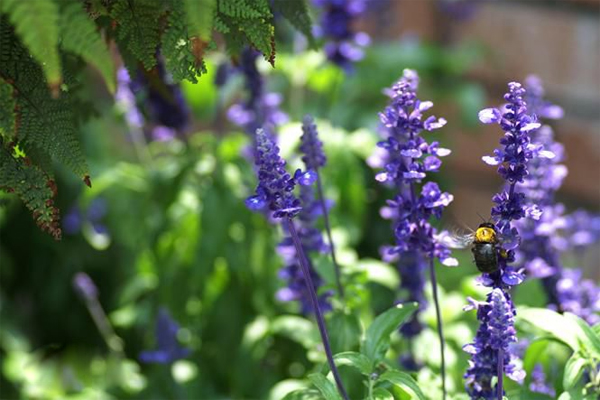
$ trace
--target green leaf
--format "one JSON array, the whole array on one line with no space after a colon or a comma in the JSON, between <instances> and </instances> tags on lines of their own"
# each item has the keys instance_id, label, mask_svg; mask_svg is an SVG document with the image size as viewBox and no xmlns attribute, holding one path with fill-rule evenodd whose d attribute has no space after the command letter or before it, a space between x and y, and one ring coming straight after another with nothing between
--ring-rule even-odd
<instances>
[{"instance_id":1,"label":"green leaf","mask_svg":"<svg viewBox=\"0 0 600 400\"><path fill-rule=\"evenodd\" d=\"M48 84L56 93L62 80L60 59L58 49L59 29L58 25L59 11L53 0L36 0L32 1L14 0L1 0L0 5L0 11L8 15L11 23L15 26L15 31L33 57L41 67Z\"/></svg>"},{"instance_id":2,"label":"green leaf","mask_svg":"<svg viewBox=\"0 0 600 400\"><path fill-rule=\"evenodd\" d=\"M114 94L116 84L115 67L112 61L112 57L105 43L102 39L95 25L84 11L80 2L66 2L63 0L62 5L60 20L61 47L65 50L80 56L87 62L95 67L101 74L110 92Z\"/></svg>"},{"instance_id":3,"label":"green leaf","mask_svg":"<svg viewBox=\"0 0 600 400\"><path fill-rule=\"evenodd\" d=\"M574 387L579 381L584 373L587 362L584 358L582 358L580 353L576 352L570 357L565 366L563 378L563 387L568 390Z\"/></svg>"},{"instance_id":4,"label":"green leaf","mask_svg":"<svg viewBox=\"0 0 600 400\"><path fill-rule=\"evenodd\" d=\"M322 400L323 397L321 396L320 392L314 389L300 389L287 394L282 400Z\"/></svg>"},{"instance_id":5,"label":"green leaf","mask_svg":"<svg viewBox=\"0 0 600 400\"><path fill-rule=\"evenodd\" d=\"M580 339L586 350L590 353L600 358L600 336L588 325L586 321L574 314L570 313L565 313L565 317L569 320L574 321L581 330Z\"/></svg>"},{"instance_id":6,"label":"green leaf","mask_svg":"<svg viewBox=\"0 0 600 400\"><path fill-rule=\"evenodd\" d=\"M375 400L394 400L394 397L390 392L383 388L379 387L374 389L372 399Z\"/></svg>"},{"instance_id":7,"label":"green leaf","mask_svg":"<svg viewBox=\"0 0 600 400\"><path fill-rule=\"evenodd\" d=\"M387 381L399 387L408 392L418 399L421 400L427 400L418 385L416 381L409 375L405 373L398 371L387 371L380 376L379 380Z\"/></svg>"},{"instance_id":8,"label":"green leaf","mask_svg":"<svg viewBox=\"0 0 600 400\"><path fill-rule=\"evenodd\" d=\"M361 352L374 362L378 362L384 357L389 345L390 335L397 329L400 324L414 313L418 307L418 303L406 303L397 305L381 314L374 320L367 330L365 340L362 347Z\"/></svg>"},{"instance_id":9,"label":"green leaf","mask_svg":"<svg viewBox=\"0 0 600 400\"><path fill-rule=\"evenodd\" d=\"M334 355L334 359L336 365L346 365L351 366L355 368L363 374L369 376L372 370L372 364L370 360L364 355L360 353L354 352L345 352Z\"/></svg>"},{"instance_id":10,"label":"green leaf","mask_svg":"<svg viewBox=\"0 0 600 400\"><path fill-rule=\"evenodd\" d=\"M197 37L207 43L211 39L214 13L216 6L216 0L184 0L184 6L189 34L190 37Z\"/></svg>"},{"instance_id":11,"label":"green leaf","mask_svg":"<svg viewBox=\"0 0 600 400\"><path fill-rule=\"evenodd\" d=\"M337 390L334 383L328 380L324 375L317 373L308 376L309 380L314 384L321 393L324 396L325 400L340 400L342 399Z\"/></svg>"},{"instance_id":12,"label":"green leaf","mask_svg":"<svg viewBox=\"0 0 600 400\"><path fill-rule=\"evenodd\" d=\"M275 0L273 3L274 10L279 13L304 35L308 41L311 48L315 48L316 46L312 32L312 23L306 4L305 0L296 0L292 1L288 0Z\"/></svg>"},{"instance_id":13,"label":"green leaf","mask_svg":"<svg viewBox=\"0 0 600 400\"><path fill-rule=\"evenodd\" d=\"M522 308L518 310L517 318L527 322L537 328L542 330L570 347L574 351L579 350L579 344L580 330L577 324L573 321L568 319L556 312L551 310L538 308Z\"/></svg>"},{"instance_id":14,"label":"green leaf","mask_svg":"<svg viewBox=\"0 0 600 400\"><path fill-rule=\"evenodd\" d=\"M359 318L353 314L348 314L342 311L337 311L332 314L327 321L327 325L330 336L331 347L333 353L338 353L345 350L353 350L358 348L362 334L362 329Z\"/></svg>"}]
</instances>

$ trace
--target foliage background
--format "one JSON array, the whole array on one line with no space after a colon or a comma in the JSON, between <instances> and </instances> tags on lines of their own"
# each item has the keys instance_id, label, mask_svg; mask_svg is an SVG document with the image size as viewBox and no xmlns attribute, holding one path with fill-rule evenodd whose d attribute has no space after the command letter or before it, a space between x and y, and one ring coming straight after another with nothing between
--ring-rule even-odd
<instances>
[{"instance_id":1,"label":"foliage background","mask_svg":"<svg viewBox=\"0 0 600 400\"><path fill-rule=\"evenodd\" d=\"M252 192L256 178L242 155L248 139L235 126L223 124L225 108L241 96L242 83L238 76L221 89L214 85L216 66L226 58L223 51L207 51L197 85L186 81L181 84L195 121L185 140L147 143L141 150L137 147L111 97L111 84L99 84L98 69L105 76L108 66L81 69L81 104L93 104L93 117L83 119L77 131L93 183L89 189L62 164L53 164L58 192L54 202L64 215L75 206L86 212L97 198L105 202L106 212L101 221L107 230L100 234L85 222L80 232L56 242L33 223L30 212L14 194L0 195L0 347L2 363L1 398L135 398L139 399L170 398L279 398L291 388L301 387L308 372L319 370L325 358L319 351L315 325L300 317L295 306L275 301L275 292L282 284L276 276L282 263L273 249L281 234L260 216L248 212L242 200ZM391 240L389 224L379 217L379 207L389 195L373 180L374 172L364 163L376 144L377 113L387 102L380 90L396 80L404 67L418 69L422 79L421 98L432 99L441 110L435 113L450 119L449 130L465 132L475 138L483 132L475 123L476 112L486 105L486 82L473 75L473 66L488 59L491 50L480 42L466 41L451 44L411 38L376 40L351 76L326 63L320 51L294 52L294 34L288 24L277 25L278 53L274 70L265 61L260 68L267 76L269 88L285 95L283 107L293 121L279 130L283 152L294 165L300 163L294 151L300 132L298 121L307 112L316 116L329 160L323 172L327 195L335 201L332 217L334 236L349 285L349 311L332 315L329 321L336 350L356 348L359 330L394 302L399 279L395 270L379 261L378 246ZM439 269L443 313L450 350L449 359L453 391L460 393L467 358L460 348L474 336L475 316L461 311L466 296L480 296L469 254L459 254L460 269ZM165 307L182 328L177 336L182 345L191 349L192 355L171 365L144 365L137 360L140 352L155 345L154 324L159 308ZM80 271L88 272L100 290L100 301L124 346L124 354L109 349L71 285L74 274ZM423 334L415 348L429 367L421 372L418 380L430 398L436 398L438 361L433 328ZM517 305L544 306L543 293L535 280L521 286L515 296ZM564 364L570 353L562 346L549 343L551 357ZM439 177L441 188L454 192L458 179L450 172ZM570 208L599 204L568 194ZM435 137L451 149L457 140L443 131ZM455 152L453 159L478 158L487 151L474 154ZM396 334L392 354L398 354L405 345ZM550 377L560 388L562 372L557 367ZM461 226L463 219L442 221L445 227ZM125 35L122 39L135 52L134 39ZM476 209L484 215L489 206L488 199ZM434 315L429 309L425 320L433 327ZM367 26L377 19L372 14L363 23ZM536 356L550 366L550 356ZM344 374L351 377L353 372L343 367Z\"/></svg>"}]
</instances>

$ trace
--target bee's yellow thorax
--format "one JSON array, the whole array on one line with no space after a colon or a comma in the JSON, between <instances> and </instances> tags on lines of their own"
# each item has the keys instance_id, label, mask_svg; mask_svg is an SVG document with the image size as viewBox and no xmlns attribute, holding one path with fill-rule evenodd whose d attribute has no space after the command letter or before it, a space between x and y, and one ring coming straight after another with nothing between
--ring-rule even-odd
<instances>
[{"instance_id":1,"label":"bee's yellow thorax","mask_svg":"<svg viewBox=\"0 0 600 400\"><path fill-rule=\"evenodd\" d=\"M476 230L475 235L475 241L479 242L483 242L487 243L491 242L495 242L495 238L496 234L494 229L486 227L481 227Z\"/></svg>"}]
</instances>

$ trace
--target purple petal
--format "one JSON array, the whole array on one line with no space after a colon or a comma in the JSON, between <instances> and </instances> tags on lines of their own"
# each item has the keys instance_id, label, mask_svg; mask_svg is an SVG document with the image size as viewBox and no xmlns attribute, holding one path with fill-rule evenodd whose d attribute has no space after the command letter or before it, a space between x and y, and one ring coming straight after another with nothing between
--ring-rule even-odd
<instances>
[{"instance_id":1,"label":"purple petal","mask_svg":"<svg viewBox=\"0 0 600 400\"><path fill-rule=\"evenodd\" d=\"M246 198L245 203L248 208L253 211L258 211L264 209L267 203L265 199L261 197L257 196L251 196L251 197Z\"/></svg>"},{"instance_id":2,"label":"purple petal","mask_svg":"<svg viewBox=\"0 0 600 400\"><path fill-rule=\"evenodd\" d=\"M457 267L459 264L457 259L452 257L448 257L439 261L444 265L448 267Z\"/></svg>"},{"instance_id":3,"label":"purple petal","mask_svg":"<svg viewBox=\"0 0 600 400\"><path fill-rule=\"evenodd\" d=\"M488 165L493 166L495 166L501 164L502 160L494 156L483 156L482 159L482 161Z\"/></svg>"},{"instance_id":4,"label":"purple petal","mask_svg":"<svg viewBox=\"0 0 600 400\"><path fill-rule=\"evenodd\" d=\"M433 107L433 102L429 101L422 101L424 102L420 102L418 106L419 111L423 112Z\"/></svg>"},{"instance_id":5,"label":"purple petal","mask_svg":"<svg viewBox=\"0 0 600 400\"><path fill-rule=\"evenodd\" d=\"M523 282L524 278L523 274L517 272L509 271L504 274L503 273L502 280L503 282L508 285L513 286L517 285Z\"/></svg>"},{"instance_id":6,"label":"purple petal","mask_svg":"<svg viewBox=\"0 0 600 400\"><path fill-rule=\"evenodd\" d=\"M527 133L533 130L538 129L541 125L540 123L534 122L530 122L521 127L521 131Z\"/></svg>"},{"instance_id":7,"label":"purple petal","mask_svg":"<svg viewBox=\"0 0 600 400\"><path fill-rule=\"evenodd\" d=\"M315 171L311 170L304 172L298 169L295 173L294 178L298 183L299 184L303 186L309 186L313 184L316 180L317 178L317 174Z\"/></svg>"},{"instance_id":8,"label":"purple petal","mask_svg":"<svg viewBox=\"0 0 600 400\"><path fill-rule=\"evenodd\" d=\"M488 108L480 111L478 115L479 120L483 123L487 124L492 123L496 123L500 122L502 114L501 113L498 109L494 108Z\"/></svg>"}]
</instances>

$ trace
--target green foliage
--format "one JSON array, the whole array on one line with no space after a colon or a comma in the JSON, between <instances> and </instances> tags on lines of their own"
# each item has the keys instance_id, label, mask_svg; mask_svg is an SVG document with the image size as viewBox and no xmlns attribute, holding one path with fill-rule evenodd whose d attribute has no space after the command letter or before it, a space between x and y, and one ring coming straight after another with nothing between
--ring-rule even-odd
<instances>
[{"instance_id":1,"label":"green foliage","mask_svg":"<svg viewBox=\"0 0 600 400\"><path fill-rule=\"evenodd\" d=\"M44 74L49 86L56 92L62 80L60 57L58 50L59 28L58 24L59 10L53 0L38 0L32 1L10 0L3 0L0 4L0 11L4 14L8 14L10 22L14 25L16 33L35 59L42 67Z\"/></svg>"},{"instance_id":2,"label":"green foliage","mask_svg":"<svg viewBox=\"0 0 600 400\"><path fill-rule=\"evenodd\" d=\"M3 28L0 32L0 43L10 43L9 49L3 49L3 54L6 58L0 67L0 76L13 87L16 103L15 107L17 124L9 139L17 142L24 150L34 164L46 165L49 158L64 164L83 179L87 179L89 171L77 137L76 121L73 112L73 105L71 95L68 91L75 82L69 79L63 86L60 98L53 98L43 83L44 79L39 65L32 60L24 49L16 41L6 40L11 34Z\"/></svg>"},{"instance_id":3,"label":"green foliage","mask_svg":"<svg viewBox=\"0 0 600 400\"><path fill-rule=\"evenodd\" d=\"M310 47L314 48L316 46L312 31L312 22L305 1L301 0L290 1L288 0L274 0L273 5L275 11L279 13L293 25L298 30L306 37L309 42Z\"/></svg>"},{"instance_id":4,"label":"green foliage","mask_svg":"<svg viewBox=\"0 0 600 400\"><path fill-rule=\"evenodd\" d=\"M273 20L273 15L269 6L268 0L218 0L214 24L216 30L220 32L225 36L229 52L235 54L239 53L245 44L247 42L260 51L271 64L274 64L275 56L275 45Z\"/></svg>"},{"instance_id":5,"label":"green foliage","mask_svg":"<svg viewBox=\"0 0 600 400\"><path fill-rule=\"evenodd\" d=\"M204 42L197 37L193 39L190 33L189 24L186 24L190 12L185 9L181 1L171 1L172 7L167 20L167 26L162 36L162 51L167 69L171 72L175 81L180 81L186 79L191 82L198 83L197 76L201 75L206 72L205 61L202 59L204 48L200 48ZM191 11L196 14L201 11Z\"/></svg>"},{"instance_id":6,"label":"green foliage","mask_svg":"<svg viewBox=\"0 0 600 400\"><path fill-rule=\"evenodd\" d=\"M414 313L418 307L418 303L407 303L400 304L386 311L377 317L369 327L366 333L366 337L362 347L361 352L374 362L378 362L383 359L389 346L390 336L397 328L400 324Z\"/></svg>"},{"instance_id":7,"label":"green foliage","mask_svg":"<svg viewBox=\"0 0 600 400\"><path fill-rule=\"evenodd\" d=\"M207 43L211 38L214 12L216 5L216 0L184 0L183 4L185 11L185 16L190 34L190 37L195 37Z\"/></svg>"},{"instance_id":8,"label":"green foliage","mask_svg":"<svg viewBox=\"0 0 600 400\"><path fill-rule=\"evenodd\" d=\"M15 156L8 151L12 149L4 143L4 140L0 140L0 188L16 194L24 203L29 210L33 213L33 217L37 225L43 230L48 232L58 239L61 235L61 231L58 224L58 211L54 205L54 182L48 179L48 176L37 167L31 164L27 158Z\"/></svg>"},{"instance_id":9,"label":"green foliage","mask_svg":"<svg viewBox=\"0 0 600 400\"><path fill-rule=\"evenodd\" d=\"M409 375L400 371L387 371L378 378L383 381L388 381L394 385L399 387L403 390L408 392L415 398L422 400L426 399L424 395L418 385L413 378Z\"/></svg>"},{"instance_id":10,"label":"green foliage","mask_svg":"<svg viewBox=\"0 0 600 400\"><path fill-rule=\"evenodd\" d=\"M114 94L115 88L115 68L112 58L95 25L84 11L81 4L72 0L69 1L63 0L60 3L61 8L60 13L60 20L61 48L76 55L81 56L84 60L98 69L102 76L110 92Z\"/></svg>"},{"instance_id":11,"label":"green foliage","mask_svg":"<svg viewBox=\"0 0 600 400\"><path fill-rule=\"evenodd\" d=\"M128 62L128 68L132 74L136 72L136 63L140 62L147 71L156 66L156 53L160 40L161 24L164 24L164 10L157 1L151 0L117 0L112 6L110 10L110 16L114 19L117 24L117 42L126 62ZM133 55L133 60L129 57Z\"/></svg>"},{"instance_id":12,"label":"green foliage","mask_svg":"<svg viewBox=\"0 0 600 400\"><path fill-rule=\"evenodd\" d=\"M321 393L325 400L340 400L341 396L339 394L335 385L324 376L321 374L309 374L309 379L317 388Z\"/></svg>"}]
</instances>

